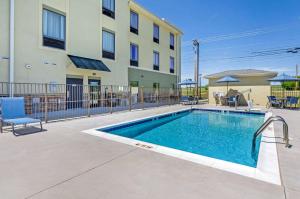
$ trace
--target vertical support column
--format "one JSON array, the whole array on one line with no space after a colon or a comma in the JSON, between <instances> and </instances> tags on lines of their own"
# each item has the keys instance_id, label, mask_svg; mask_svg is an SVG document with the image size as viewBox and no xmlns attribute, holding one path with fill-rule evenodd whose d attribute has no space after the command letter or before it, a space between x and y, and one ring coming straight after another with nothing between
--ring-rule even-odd
<instances>
[{"instance_id":1,"label":"vertical support column","mask_svg":"<svg viewBox=\"0 0 300 199\"><path fill-rule=\"evenodd\" d=\"M111 85L110 91L111 89L110 94L110 112L112 115L113 111L113 86Z\"/></svg>"},{"instance_id":2,"label":"vertical support column","mask_svg":"<svg viewBox=\"0 0 300 199\"><path fill-rule=\"evenodd\" d=\"M195 54L195 74L196 90L196 94L195 92L197 99L199 96L199 46L200 44L198 40L196 38L194 41L193 39L193 43Z\"/></svg>"},{"instance_id":3,"label":"vertical support column","mask_svg":"<svg viewBox=\"0 0 300 199\"><path fill-rule=\"evenodd\" d=\"M88 110L88 117L92 116L91 115L90 111L91 105L90 101L91 103L91 94L90 96L91 91L90 88L91 90L90 85L87 85L88 88L87 89L88 95L87 93L88 97L87 95L88 104L87 102Z\"/></svg>"},{"instance_id":4,"label":"vertical support column","mask_svg":"<svg viewBox=\"0 0 300 199\"><path fill-rule=\"evenodd\" d=\"M142 109L144 109L144 87L140 87L141 91L141 99Z\"/></svg>"},{"instance_id":5,"label":"vertical support column","mask_svg":"<svg viewBox=\"0 0 300 199\"><path fill-rule=\"evenodd\" d=\"M157 103L159 106L160 100L160 95L159 90L160 89L156 88L157 99Z\"/></svg>"},{"instance_id":6,"label":"vertical support column","mask_svg":"<svg viewBox=\"0 0 300 199\"><path fill-rule=\"evenodd\" d=\"M132 88L133 87L129 86L128 101L129 99L129 111L133 110L132 109Z\"/></svg>"},{"instance_id":7,"label":"vertical support column","mask_svg":"<svg viewBox=\"0 0 300 199\"><path fill-rule=\"evenodd\" d=\"M14 39L15 21L15 0L10 0L10 35L9 48L10 53L9 62L9 95L10 97L14 97L14 46L15 44Z\"/></svg>"},{"instance_id":8,"label":"vertical support column","mask_svg":"<svg viewBox=\"0 0 300 199\"><path fill-rule=\"evenodd\" d=\"M171 106L171 89L169 89L169 93L168 98L169 106Z\"/></svg>"},{"instance_id":9,"label":"vertical support column","mask_svg":"<svg viewBox=\"0 0 300 199\"><path fill-rule=\"evenodd\" d=\"M48 121L48 85L46 82L45 87L45 94L44 98L45 102L44 101L45 105L44 103L45 110L44 114L46 114L44 116L46 124Z\"/></svg>"}]
</instances>

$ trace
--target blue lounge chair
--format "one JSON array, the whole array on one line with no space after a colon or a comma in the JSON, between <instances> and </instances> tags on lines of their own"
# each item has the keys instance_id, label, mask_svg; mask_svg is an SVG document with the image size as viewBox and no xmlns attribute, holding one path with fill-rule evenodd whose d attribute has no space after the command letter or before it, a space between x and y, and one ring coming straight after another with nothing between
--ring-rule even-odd
<instances>
[{"instance_id":1,"label":"blue lounge chair","mask_svg":"<svg viewBox=\"0 0 300 199\"><path fill-rule=\"evenodd\" d=\"M197 104L197 101L194 97L190 96L182 96L180 100L180 103L184 105L193 105Z\"/></svg>"},{"instance_id":2,"label":"blue lounge chair","mask_svg":"<svg viewBox=\"0 0 300 199\"><path fill-rule=\"evenodd\" d=\"M279 102L275 96L268 96L268 102L267 107L282 107L282 103L280 101Z\"/></svg>"},{"instance_id":3,"label":"blue lounge chair","mask_svg":"<svg viewBox=\"0 0 300 199\"><path fill-rule=\"evenodd\" d=\"M189 102L188 97L189 96L182 96L180 100L180 102L184 104L184 103L188 103Z\"/></svg>"},{"instance_id":4,"label":"blue lounge chair","mask_svg":"<svg viewBox=\"0 0 300 199\"><path fill-rule=\"evenodd\" d=\"M34 119L32 118L26 117L25 111L25 107L24 98L22 97L18 97L14 98L4 98L0 99L1 101L1 114L2 118L0 119L1 127L1 133L3 132L3 128L2 130L4 124L7 124L12 126L12 132L15 133L15 126L18 125L25 125L35 123L40 123L41 131L43 130L42 123L42 121L38 119Z\"/></svg>"},{"instance_id":5,"label":"blue lounge chair","mask_svg":"<svg viewBox=\"0 0 300 199\"><path fill-rule=\"evenodd\" d=\"M289 107L295 106L294 107L296 108L298 104L299 98L295 97L287 97L287 102L286 102Z\"/></svg>"}]
</instances>

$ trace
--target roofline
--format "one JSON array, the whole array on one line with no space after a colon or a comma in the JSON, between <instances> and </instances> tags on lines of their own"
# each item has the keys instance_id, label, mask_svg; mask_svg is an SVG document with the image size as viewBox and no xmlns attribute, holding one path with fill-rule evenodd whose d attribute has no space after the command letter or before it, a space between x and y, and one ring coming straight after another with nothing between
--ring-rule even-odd
<instances>
[{"instance_id":1,"label":"roofline","mask_svg":"<svg viewBox=\"0 0 300 199\"><path fill-rule=\"evenodd\" d=\"M183 32L178 28L174 25L167 21L162 19L145 8L133 0L128 0L129 7L130 6L131 6L135 7L141 11L142 13L151 18L165 25L169 28L176 31L177 34L183 35Z\"/></svg>"},{"instance_id":2,"label":"roofline","mask_svg":"<svg viewBox=\"0 0 300 199\"><path fill-rule=\"evenodd\" d=\"M230 75L230 74L223 75L219 73L227 72L228 71L224 71L222 72L213 74L205 76L204 78L208 79L212 79L221 78L225 76L240 77L257 77L270 76L274 76L278 75L278 72L268 71L263 71L250 74L234 74ZM237 70L230 70L233 71L239 71Z\"/></svg>"}]
</instances>

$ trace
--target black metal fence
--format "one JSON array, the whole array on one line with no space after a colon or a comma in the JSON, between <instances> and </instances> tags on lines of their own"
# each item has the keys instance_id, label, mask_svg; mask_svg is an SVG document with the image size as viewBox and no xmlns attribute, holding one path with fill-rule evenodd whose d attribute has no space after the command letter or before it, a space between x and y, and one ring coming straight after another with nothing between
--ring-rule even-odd
<instances>
[{"instance_id":1,"label":"black metal fence","mask_svg":"<svg viewBox=\"0 0 300 199\"><path fill-rule=\"evenodd\" d=\"M271 89L271 95L276 97L277 98L283 98L292 97L296 97L300 99L300 94L300 90L294 89L282 88L284 87L278 86L272 86ZM300 100L298 102L298 108L300 105Z\"/></svg>"},{"instance_id":2,"label":"black metal fence","mask_svg":"<svg viewBox=\"0 0 300 199\"><path fill-rule=\"evenodd\" d=\"M71 118L94 115L97 114L110 113L127 110L140 109L178 104L180 93L178 89L168 88L152 88L138 87L116 86L111 85L107 86L80 85L74 84L47 84L25 83L18 83L10 84L5 82L0 84L0 97L8 97L11 90L13 91L15 97L24 97L26 114L32 117L41 119L47 122L47 121Z\"/></svg>"}]
</instances>

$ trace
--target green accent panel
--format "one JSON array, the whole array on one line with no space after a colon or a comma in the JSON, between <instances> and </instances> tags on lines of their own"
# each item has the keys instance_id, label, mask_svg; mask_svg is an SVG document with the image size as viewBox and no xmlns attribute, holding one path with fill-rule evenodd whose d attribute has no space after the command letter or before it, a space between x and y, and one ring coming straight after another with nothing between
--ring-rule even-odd
<instances>
[{"instance_id":1,"label":"green accent panel","mask_svg":"<svg viewBox=\"0 0 300 199\"><path fill-rule=\"evenodd\" d=\"M177 76L154 72L136 69L129 68L128 75L129 83L132 82L139 82L139 86L141 86L151 88L153 87L154 83L159 83L159 87L162 88L172 88L175 86L176 88L177 80Z\"/></svg>"}]
</instances>

